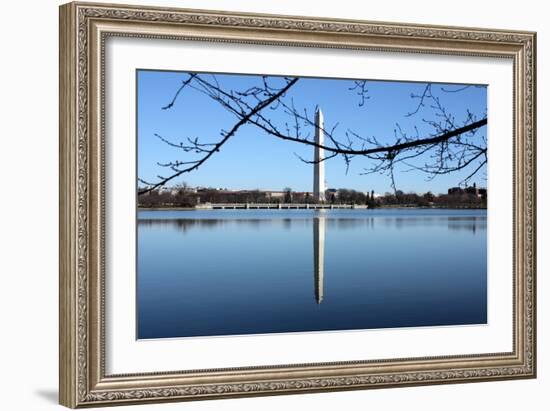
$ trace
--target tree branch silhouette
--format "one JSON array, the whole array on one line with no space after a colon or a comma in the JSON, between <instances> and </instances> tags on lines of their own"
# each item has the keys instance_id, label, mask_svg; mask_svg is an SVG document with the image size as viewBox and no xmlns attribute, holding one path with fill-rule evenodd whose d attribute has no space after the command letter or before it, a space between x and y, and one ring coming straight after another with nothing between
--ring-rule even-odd
<instances>
[{"instance_id":1,"label":"tree branch silhouette","mask_svg":"<svg viewBox=\"0 0 550 411\"><path fill-rule=\"evenodd\" d=\"M200 160L189 162L185 162L185 164L191 164L190 166L182 169L177 168L184 163L180 162L169 166L175 172L167 177L163 177L159 176L160 181L145 188L139 191L138 194L144 194L164 185L168 182L183 174L197 169L211 157L214 153L218 152L223 145L234 135L241 126L247 123L248 119L272 103L283 95L291 87L298 81L298 77L288 81L286 86L274 93L268 98L264 100L260 100L258 104L247 113L243 115L241 119L226 133L222 139L215 143L201 144L196 140L192 143L195 149L205 154ZM184 150L189 146L180 145ZM199 148L206 146L212 147L207 149ZM143 180L139 180L144 183L149 184ZM177 94L179 94L180 89Z\"/></svg>"},{"instance_id":2,"label":"tree branch silhouette","mask_svg":"<svg viewBox=\"0 0 550 411\"><path fill-rule=\"evenodd\" d=\"M262 76L258 84L242 90L226 89L220 85L216 75L202 75L191 73L182 83L169 103L161 109L165 110L173 108L185 88L192 89L206 96L235 117L236 123L227 131L221 131L222 137L219 141L205 143L197 138L187 138L185 142L176 143L158 134L154 135L164 143L187 152L201 155L200 159L189 161L175 161L156 164L170 170L172 174L166 177L159 175L157 182L148 182L140 178L139 182L147 186L137 192L141 195L156 189L183 174L197 169L211 157L247 123L278 139L308 146L321 148L328 154L317 161L306 159L294 153L304 163L313 164L340 156L348 168L353 158L359 156L369 160L373 165L360 174L385 173L390 177L392 188L396 191L395 167L399 164L407 165L409 171L419 171L427 174L429 179L461 170L471 166L476 168L461 182L465 183L483 168L487 161L487 150L486 137L477 137L477 132L487 124L487 116L479 118L467 110L466 118L460 123L448 111L434 90L434 84L428 83L421 94L411 94L410 98L419 100L415 108L404 117L418 116L425 109L430 109L435 118L420 120L434 130L428 135L421 136L415 126L415 135L410 136L402 130L400 124L396 124L392 143L381 143L377 137L367 137L350 129L340 134L337 123L330 127L323 127L326 144L316 144L313 136L316 125L312 113L305 108L297 108L293 99L287 97L288 93L297 83L299 78L282 77L283 86L274 86L274 77ZM363 107L369 98L366 80L352 80L352 86L347 89L359 96L359 107ZM278 110L286 115L287 121L282 125L275 122L268 112ZM439 88L445 93L460 93L471 86L454 89ZM430 160L421 165L413 164L411 160L426 159Z\"/></svg>"}]
</instances>

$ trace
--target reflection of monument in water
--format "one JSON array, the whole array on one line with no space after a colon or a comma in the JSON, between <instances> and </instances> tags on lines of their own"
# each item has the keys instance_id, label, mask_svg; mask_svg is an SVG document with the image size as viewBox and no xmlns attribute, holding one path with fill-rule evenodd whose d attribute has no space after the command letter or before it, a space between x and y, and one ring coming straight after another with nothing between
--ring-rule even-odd
<instances>
[{"instance_id":1,"label":"reflection of monument in water","mask_svg":"<svg viewBox=\"0 0 550 411\"><path fill-rule=\"evenodd\" d=\"M315 298L318 305L323 301L324 293L324 259L325 237L325 217L321 215L314 217L313 222L314 269L314 280ZM319 213L323 213L322 209Z\"/></svg>"}]
</instances>

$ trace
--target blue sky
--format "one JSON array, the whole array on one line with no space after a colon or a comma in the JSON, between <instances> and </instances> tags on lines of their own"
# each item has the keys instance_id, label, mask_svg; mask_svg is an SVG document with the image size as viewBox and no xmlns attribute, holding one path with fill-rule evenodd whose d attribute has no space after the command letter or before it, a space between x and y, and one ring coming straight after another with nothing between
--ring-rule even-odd
<instances>
[{"instance_id":1,"label":"blue sky","mask_svg":"<svg viewBox=\"0 0 550 411\"><path fill-rule=\"evenodd\" d=\"M171 110L162 110L171 100L182 81L188 78L188 74L184 72L137 70L138 144L138 176L148 181L157 181L156 175L168 176L170 171L159 166L157 162L196 160L197 156L169 146L155 137L155 133L177 143L189 137L208 142L219 140L221 129L227 130L236 122L235 117L204 95L192 89L185 89ZM359 105L360 99L355 92L349 89L353 84L352 80L341 79L300 78L285 97L288 102L292 98L296 107L313 113L318 104L325 116L325 129L331 129L335 123L340 123L335 134L345 138L344 133L348 128L363 136L375 136L381 144L391 144L394 140L394 132L397 122L406 133L413 134L415 125L421 137L429 136L433 129L421 119L434 119L434 111L427 106L413 116L405 116L416 109L418 101L411 98L411 93L422 94L426 83L369 81L367 85L369 98L363 106ZM183 175L169 185L184 182L192 186L225 187L231 189L261 189L280 190L288 186L297 191L312 191L313 166L300 161L294 153L311 160L313 153L313 147L280 140L251 125L245 125L216 153L199 169ZM325 161L326 187L345 188L382 193L392 191L389 176L377 174L361 175L365 168L372 165L370 160L358 157L354 158L347 173L343 160L339 157ZM487 110L487 87L471 87L459 92L442 92L441 88L456 90L461 85L437 84L432 87L448 111L455 115L460 125L468 109L481 118ZM397 188L405 191L444 193L448 187L455 186L474 169L472 164L472 168L427 181L426 174L416 171L405 172L406 166L398 167L395 173ZM226 74L215 74L223 89L245 89L262 81L260 76ZM270 110L269 115L275 123L282 125L290 118L280 110ZM483 169L470 183L486 186ZM282 84L282 79L274 79L274 84ZM487 135L485 126L478 134Z\"/></svg>"}]
</instances>

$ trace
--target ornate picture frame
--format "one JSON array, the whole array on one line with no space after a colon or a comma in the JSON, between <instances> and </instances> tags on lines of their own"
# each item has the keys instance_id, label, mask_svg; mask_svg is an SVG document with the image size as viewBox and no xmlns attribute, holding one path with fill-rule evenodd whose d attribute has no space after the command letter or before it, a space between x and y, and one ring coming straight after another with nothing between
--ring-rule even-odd
<instances>
[{"instance_id":1,"label":"ornate picture frame","mask_svg":"<svg viewBox=\"0 0 550 411\"><path fill-rule=\"evenodd\" d=\"M284 394L527 378L536 377L536 34L525 32L283 16L85 3L76 2L60 6L60 403L70 408L152 402L177 401L278 394ZM482 354L344 361L340 362L270 365L269 357L265 359L265 366L179 370L133 374L107 374L105 368L107 320L105 314L106 275L105 184L105 41L114 37L151 39L196 40L211 42L327 48L434 55L496 57L513 61L513 181L509 182L513 190L513 349L509 352L494 352Z\"/></svg>"}]
</instances>

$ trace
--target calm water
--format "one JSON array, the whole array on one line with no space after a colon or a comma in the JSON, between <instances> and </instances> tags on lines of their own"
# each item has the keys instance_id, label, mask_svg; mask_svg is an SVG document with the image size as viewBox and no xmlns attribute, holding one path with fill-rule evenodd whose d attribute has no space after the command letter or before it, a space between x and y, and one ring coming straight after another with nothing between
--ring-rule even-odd
<instances>
[{"instance_id":1,"label":"calm water","mask_svg":"<svg viewBox=\"0 0 550 411\"><path fill-rule=\"evenodd\" d=\"M140 211L138 217L138 338L153 338L356 329L487 323L486 268L487 219L485 210L384 210L216 210L194 211Z\"/></svg>"}]
</instances>

